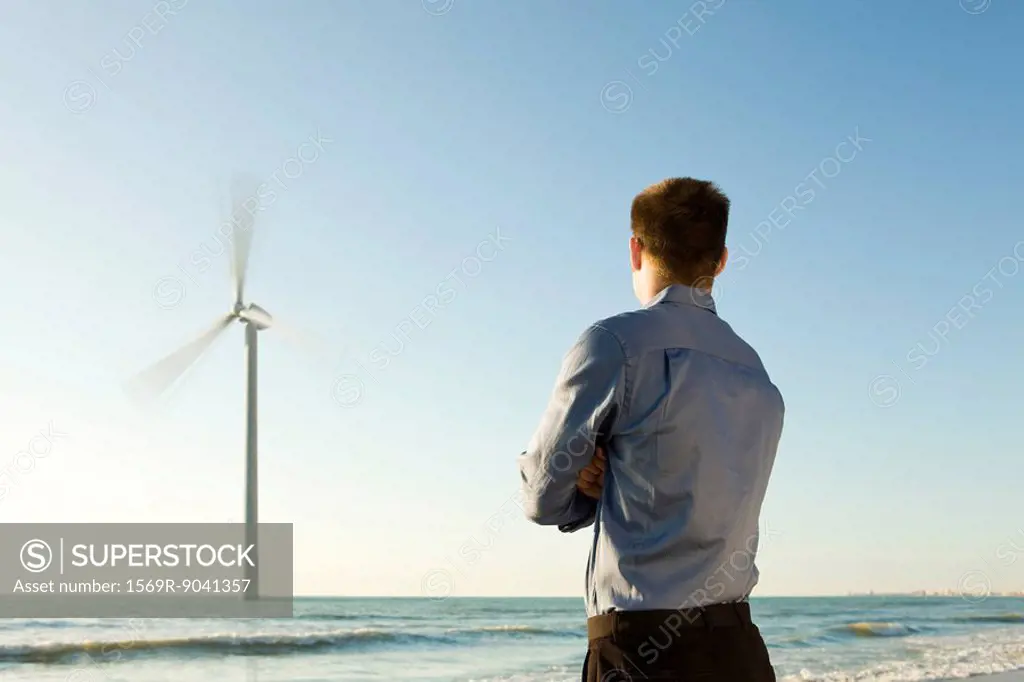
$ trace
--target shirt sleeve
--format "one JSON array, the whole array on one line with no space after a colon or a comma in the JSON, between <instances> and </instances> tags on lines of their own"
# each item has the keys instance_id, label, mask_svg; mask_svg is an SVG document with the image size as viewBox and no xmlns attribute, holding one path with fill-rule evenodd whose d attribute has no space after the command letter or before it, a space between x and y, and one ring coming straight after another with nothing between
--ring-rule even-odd
<instances>
[{"instance_id":1,"label":"shirt sleeve","mask_svg":"<svg viewBox=\"0 0 1024 682\"><path fill-rule=\"evenodd\" d=\"M526 450L519 457L524 509L529 520L541 525L558 525L563 532L570 532L591 525L596 514L597 502L579 493L576 488L577 475L592 459L596 446L610 439L624 406L626 358L620 343L614 334L595 324L586 330L566 355L545 413Z\"/></svg>"}]
</instances>

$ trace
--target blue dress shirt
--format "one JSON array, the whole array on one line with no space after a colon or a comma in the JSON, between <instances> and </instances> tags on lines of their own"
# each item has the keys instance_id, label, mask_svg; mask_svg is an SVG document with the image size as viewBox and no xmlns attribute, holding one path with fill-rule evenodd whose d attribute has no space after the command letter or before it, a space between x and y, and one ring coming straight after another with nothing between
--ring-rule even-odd
<instances>
[{"instance_id":1,"label":"blue dress shirt","mask_svg":"<svg viewBox=\"0 0 1024 682\"><path fill-rule=\"evenodd\" d=\"M597 322L587 329L566 356L545 414L526 451L519 457L523 507L531 521L570 532L594 525L594 533L586 575L586 607L590 616L614 610L680 609L746 599L757 582L758 519L782 431L784 406L780 392L770 380L756 352L719 318L709 293L672 284L642 308ZM597 502L576 491L577 474L590 463L597 445L605 447L608 463L601 497Z\"/></svg>"}]
</instances>

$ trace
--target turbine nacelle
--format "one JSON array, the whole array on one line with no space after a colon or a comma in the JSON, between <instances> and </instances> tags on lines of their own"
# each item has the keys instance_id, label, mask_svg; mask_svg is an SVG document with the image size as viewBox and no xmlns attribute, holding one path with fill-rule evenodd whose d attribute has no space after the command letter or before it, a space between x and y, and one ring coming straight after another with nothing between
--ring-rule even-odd
<instances>
[{"instance_id":1,"label":"turbine nacelle","mask_svg":"<svg viewBox=\"0 0 1024 682\"><path fill-rule=\"evenodd\" d=\"M251 323L259 330L263 330L272 326L273 322L273 318L266 310L255 304L250 304L246 307L236 304L234 312L234 316L241 321L245 323Z\"/></svg>"}]
</instances>

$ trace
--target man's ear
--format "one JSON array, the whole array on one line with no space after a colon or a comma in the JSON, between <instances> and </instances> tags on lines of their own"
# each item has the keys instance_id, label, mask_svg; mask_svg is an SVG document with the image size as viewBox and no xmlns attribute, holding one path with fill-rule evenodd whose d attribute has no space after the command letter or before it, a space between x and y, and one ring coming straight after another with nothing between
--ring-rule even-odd
<instances>
[{"instance_id":1,"label":"man's ear","mask_svg":"<svg viewBox=\"0 0 1024 682\"><path fill-rule=\"evenodd\" d=\"M723 247L723 251L720 259L718 265L715 275L716 277L722 273L725 268L728 258L729 252L727 247Z\"/></svg>"},{"instance_id":2,"label":"man's ear","mask_svg":"<svg viewBox=\"0 0 1024 682\"><path fill-rule=\"evenodd\" d=\"M631 236L629 242L630 255L631 271L639 271L642 266L642 245L639 239L635 236Z\"/></svg>"}]
</instances>

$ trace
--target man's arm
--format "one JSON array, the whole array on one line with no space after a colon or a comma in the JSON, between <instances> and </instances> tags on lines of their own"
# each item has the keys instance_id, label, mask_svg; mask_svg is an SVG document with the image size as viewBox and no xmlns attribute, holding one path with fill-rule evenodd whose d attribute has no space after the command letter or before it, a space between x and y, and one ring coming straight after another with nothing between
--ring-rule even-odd
<instances>
[{"instance_id":1,"label":"man's arm","mask_svg":"<svg viewBox=\"0 0 1024 682\"><path fill-rule=\"evenodd\" d=\"M590 463L599 439L607 439L612 435L614 424L625 406L625 354L617 338L604 328L593 325L584 332L565 358L545 414L527 449L519 458L523 489L524 508L529 519L541 525L558 525L563 532L574 531L592 524L598 503L576 489L577 474Z\"/></svg>"}]
</instances>

